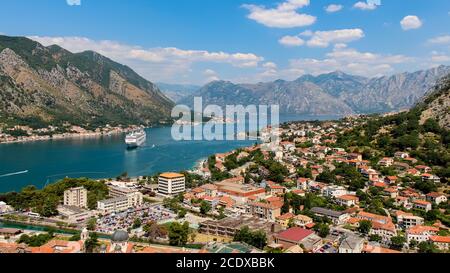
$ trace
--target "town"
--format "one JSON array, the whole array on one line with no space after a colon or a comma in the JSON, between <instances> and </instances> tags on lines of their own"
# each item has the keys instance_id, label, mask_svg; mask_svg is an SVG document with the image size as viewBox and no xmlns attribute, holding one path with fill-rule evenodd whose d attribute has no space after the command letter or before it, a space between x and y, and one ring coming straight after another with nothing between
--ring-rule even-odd
<instances>
[{"instance_id":1,"label":"town","mask_svg":"<svg viewBox=\"0 0 450 273\"><path fill-rule=\"evenodd\" d=\"M107 124L103 127L89 128L89 126L76 126L66 123L61 126L51 126L40 128L43 126L23 125L8 126L0 124L0 144L5 143L15 143L39 141L43 141L74 138L91 138L103 136L114 135L129 132L137 128L134 126L111 126Z\"/></svg>"},{"instance_id":2,"label":"town","mask_svg":"<svg viewBox=\"0 0 450 273\"><path fill-rule=\"evenodd\" d=\"M442 168L426 165L430 161L406 144L406 140L396 142L378 133L387 129L386 122L395 122L396 116L385 115L377 119L362 116L327 122L294 122L283 124L276 133L281 139L281 143L261 142L249 147L211 156L192 170L179 173L171 172L129 179L126 173L116 178L107 180L72 179L68 178L40 190L26 187L21 193L11 193L0 196L0 220L16 226L0 228L0 252L15 253L223 253L432 253L449 251L450 239L448 208L449 185ZM357 140L361 135L360 129L377 141L363 144L367 139ZM18 224L46 227L40 230L27 230ZM426 123L423 129L430 134L436 129ZM383 153L375 147L385 147Z\"/></svg>"}]
</instances>

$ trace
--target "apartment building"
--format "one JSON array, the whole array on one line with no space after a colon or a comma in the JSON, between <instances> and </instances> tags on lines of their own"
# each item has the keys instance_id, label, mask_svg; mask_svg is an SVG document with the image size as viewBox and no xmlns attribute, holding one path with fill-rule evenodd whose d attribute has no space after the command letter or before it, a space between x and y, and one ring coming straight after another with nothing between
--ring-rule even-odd
<instances>
[{"instance_id":1,"label":"apartment building","mask_svg":"<svg viewBox=\"0 0 450 273\"><path fill-rule=\"evenodd\" d=\"M82 208L87 208L87 197L88 191L83 187L78 187L76 188L72 188L65 191L64 192L64 205L67 206Z\"/></svg>"},{"instance_id":2,"label":"apartment building","mask_svg":"<svg viewBox=\"0 0 450 273\"><path fill-rule=\"evenodd\" d=\"M277 217L281 216L281 209L283 205L283 202L264 203L262 202L252 202L248 205L249 209L248 213L259 218L272 221L275 221Z\"/></svg>"},{"instance_id":3,"label":"apartment building","mask_svg":"<svg viewBox=\"0 0 450 273\"><path fill-rule=\"evenodd\" d=\"M414 226L423 225L424 223L424 218L417 216L416 216L411 213L401 213L403 214L398 214L397 219L397 223L403 228L408 229Z\"/></svg>"}]
</instances>

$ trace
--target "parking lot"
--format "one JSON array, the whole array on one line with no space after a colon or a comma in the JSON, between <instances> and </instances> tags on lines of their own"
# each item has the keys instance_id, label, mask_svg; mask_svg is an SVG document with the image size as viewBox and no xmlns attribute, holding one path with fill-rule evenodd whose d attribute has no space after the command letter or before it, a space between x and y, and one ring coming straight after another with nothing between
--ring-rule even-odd
<instances>
[{"instance_id":1,"label":"parking lot","mask_svg":"<svg viewBox=\"0 0 450 273\"><path fill-rule=\"evenodd\" d=\"M176 214L165 208L161 205L145 205L145 206L138 208L119 213L113 214L100 218L97 222L97 231L104 233L112 233L117 230L126 230L129 228L131 228L136 218L140 218L142 225L150 221L162 222L166 222L176 217Z\"/></svg>"}]
</instances>

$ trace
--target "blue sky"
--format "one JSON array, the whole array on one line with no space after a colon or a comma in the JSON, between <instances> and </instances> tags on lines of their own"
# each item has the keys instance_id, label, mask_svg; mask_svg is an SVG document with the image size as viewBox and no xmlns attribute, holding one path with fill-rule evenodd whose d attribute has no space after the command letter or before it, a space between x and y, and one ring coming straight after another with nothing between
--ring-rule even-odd
<instances>
[{"instance_id":1,"label":"blue sky","mask_svg":"<svg viewBox=\"0 0 450 273\"><path fill-rule=\"evenodd\" d=\"M292 80L304 74L319 74L339 70L349 73L371 77L424 69L442 64L450 64L450 0L380 0L360 0L281 0L277 1L257 0L35 0L2 0L0 12L0 33L13 36L29 36L45 45L58 44L74 52L94 50L131 67L149 80L156 82L204 84L209 81L220 79L238 82L255 82L282 79Z\"/></svg>"}]
</instances>

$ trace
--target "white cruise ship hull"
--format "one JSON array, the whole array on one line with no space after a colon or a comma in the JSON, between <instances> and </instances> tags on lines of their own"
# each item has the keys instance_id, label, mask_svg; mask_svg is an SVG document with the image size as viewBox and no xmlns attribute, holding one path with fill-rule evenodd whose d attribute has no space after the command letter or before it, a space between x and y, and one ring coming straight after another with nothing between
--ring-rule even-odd
<instances>
[{"instance_id":1,"label":"white cruise ship hull","mask_svg":"<svg viewBox=\"0 0 450 273\"><path fill-rule=\"evenodd\" d=\"M125 142L128 148L136 148L143 145L144 144L146 140L146 136L145 132L141 133L137 133L131 134L126 137Z\"/></svg>"}]
</instances>

